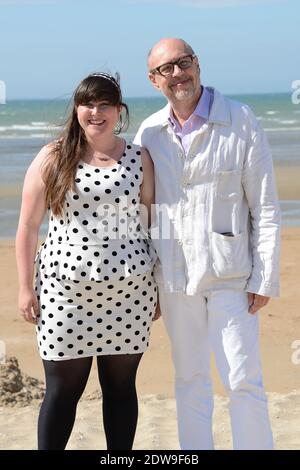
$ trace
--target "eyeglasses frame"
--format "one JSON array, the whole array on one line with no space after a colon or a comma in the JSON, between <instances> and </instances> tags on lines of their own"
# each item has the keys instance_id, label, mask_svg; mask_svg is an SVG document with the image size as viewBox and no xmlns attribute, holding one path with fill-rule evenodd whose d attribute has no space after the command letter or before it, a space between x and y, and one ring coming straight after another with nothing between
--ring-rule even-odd
<instances>
[{"instance_id":1,"label":"eyeglasses frame","mask_svg":"<svg viewBox=\"0 0 300 470\"><path fill-rule=\"evenodd\" d=\"M194 59L197 57L195 54L188 54L174 61L172 61L162 64L159 66L149 71L150 74L154 74L157 73L165 78L173 74L174 70L174 66L177 65L180 69L181 70L185 70L187 69L182 69L178 63L180 61L185 58L189 57L193 58L192 59L191 67L193 64ZM169 64L173 66L173 70L170 74L166 75L162 74L159 69L164 66Z\"/></svg>"}]
</instances>

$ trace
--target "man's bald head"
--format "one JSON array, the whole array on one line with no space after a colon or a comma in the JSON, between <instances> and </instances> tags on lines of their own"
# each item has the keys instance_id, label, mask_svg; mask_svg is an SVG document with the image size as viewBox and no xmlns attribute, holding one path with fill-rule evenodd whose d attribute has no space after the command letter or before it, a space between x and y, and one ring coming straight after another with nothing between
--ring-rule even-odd
<instances>
[{"instance_id":1,"label":"man's bald head","mask_svg":"<svg viewBox=\"0 0 300 470\"><path fill-rule=\"evenodd\" d=\"M181 49L183 53L188 54L194 54L192 47L185 41L181 39L177 38L164 38L157 42L151 49L148 54L148 60L147 58L148 66L149 70L156 67L156 64L160 57L163 57L164 53L168 53L169 51Z\"/></svg>"},{"instance_id":2,"label":"man's bald head","mask_svg":"<svg viewBox=\"0 0 300 470\"><path fill-rule=\"evenodd\" d=\"M180 104L192 109L199 100L201 94L200 69L198 59L195 55L191 46L184 40L177 38L163 38L153 46L148 55L148 76L153 86L161 92L168 100L174 109ZM159 67L171 64L170 68L171 72L165 75L161 74Z\"/></svg>"}]
</instances>

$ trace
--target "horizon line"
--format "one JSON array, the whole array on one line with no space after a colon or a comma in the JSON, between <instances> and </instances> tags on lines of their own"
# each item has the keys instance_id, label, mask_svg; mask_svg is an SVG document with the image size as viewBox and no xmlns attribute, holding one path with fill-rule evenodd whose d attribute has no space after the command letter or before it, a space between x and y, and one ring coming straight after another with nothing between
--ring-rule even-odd
<instances>
[{"instance_id":1,"label":"horizon line","mask_svg":"<svg viewBox=\"0 0 300 470\"><path fill-rule=\"evenodd\" d=\"M68 101L72 96L68 97L42 97L36 98L32 97L28 98L21 98L23 97L16 98L6 99L6 103L14 101L37 101L41 100L54 101L54 100L61 101ZM267 92L261 91L259 92L250 92L228 93L222 93L223 95L227 96L231 96L254 95L252 96L259 95L265 95L284 94L288 95L292 92L288 91L279 91ZM138 96L124 96L124 99L147 99L160 98L167 99L162 95L140 95ZM4 105L6 104L1 104Z\"/></svg>"}]
</instances>

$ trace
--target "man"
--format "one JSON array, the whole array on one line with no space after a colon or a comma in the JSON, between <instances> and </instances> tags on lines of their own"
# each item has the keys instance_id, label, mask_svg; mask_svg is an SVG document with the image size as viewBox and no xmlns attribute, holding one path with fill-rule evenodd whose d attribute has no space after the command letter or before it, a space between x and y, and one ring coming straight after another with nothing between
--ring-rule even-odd
<instances>
[{"instance_id":1,"label":"man","mask_svg":"<svg viewBox=\"0 0 300 470\"><path fill-rule=\"evenodd\" d=\"M168 105L145 120L138 131L135 142L147 148L154 160L156 179L156 202L164 223L157 217L159 236L153 240L160 261L156 268L161 311L171 342L176 374L175 385L180 445L182 449L213 449L212 424L213 396L210 375L210 349L214 351L217 367L230 400L230 412L234 449L272 449L273 442L262 379L259 351L258 311L268 303L270 297L279 296L278 275L280 226L280 212L275 187L271 154L264 134L249 107L226 98L215 89L201 86L199 62L192 49L185 41L178 39L162 39L151 50L148 57L149 77L154 87L163 93L168 101ZM166 237L165 222L170 222L172 235Z\"/></svg>"}]
</instances>

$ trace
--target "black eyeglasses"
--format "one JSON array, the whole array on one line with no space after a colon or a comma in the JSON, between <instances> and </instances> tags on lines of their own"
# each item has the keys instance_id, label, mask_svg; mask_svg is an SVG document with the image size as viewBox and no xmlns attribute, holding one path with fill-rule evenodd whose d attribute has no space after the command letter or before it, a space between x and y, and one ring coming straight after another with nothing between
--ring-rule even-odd
<instances>
[{"instance_id":1,"label":"black eyeglasses","mask_svg":"<svg viewBox=\"0 0 300 470\"><path fill-rule=\"evenodd\" d=\"M157 73L165 77L169 76L169 75L173 74L174 70L174 66L176 65L182 70L188 69L192 66L194 58L197 56L193 54L191 54L180 58L175 61L169 62L161 65L151 70L150 69L150 73Z\"/></svg>"}]
</instances>

